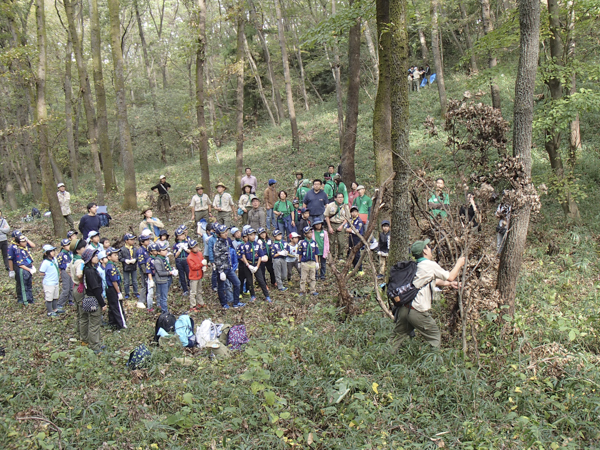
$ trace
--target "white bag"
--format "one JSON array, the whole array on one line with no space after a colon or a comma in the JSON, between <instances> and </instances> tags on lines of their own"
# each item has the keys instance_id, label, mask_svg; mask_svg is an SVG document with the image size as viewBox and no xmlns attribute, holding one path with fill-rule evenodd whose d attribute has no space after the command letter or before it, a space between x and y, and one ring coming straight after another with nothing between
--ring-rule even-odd
<instances>
[{"instance_id":1,"label":"white bag","mask_svg":"<svg viewBox=\"0 0 600 450\"><path fill-rule=\"evenodd\" d=\"M197 346L200 348L204 348L211 339L211 331L212 325L214 325L210 319L206 319L200 324L202 325L197 326L196 335Z\"/></svg>"}]
</instances>

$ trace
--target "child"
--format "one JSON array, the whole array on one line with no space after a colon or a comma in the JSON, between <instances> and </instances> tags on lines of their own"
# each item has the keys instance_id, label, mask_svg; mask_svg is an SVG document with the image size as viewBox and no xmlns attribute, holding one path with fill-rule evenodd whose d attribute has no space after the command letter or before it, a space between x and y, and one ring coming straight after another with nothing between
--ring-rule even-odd
<instances>
[{"instance_id":1,"label":"child","mask_svg":"<svg viewBox=\"0 0 600 450\"><path fill-rule=\"evenodd\" d=\"M300 239L304 239L304 234L303 232L304 228L308 227L312 227L312 225L309 218L310 217L310 213L308 209L307 208L303 208L300 210L301 214L300 220L297 223L298 234L300 235Z\"/></svg>"},{"instance_id":2,"label":"child","mask_svg":"<svg viewBox=\"0 0 600 450\"><path fill-rule=\"evenodd\" d=\"M105 268L107 288L106 289L106 297L109 309L108 316L108 323L118 330L127 328L126 323L125 315L122 304L123 296L121 287L122 281L121 275L116 265L120 258L120 251L110 246L106 253L108 261Z\"/></svg>"},{"instance_id":3,"label":"child","mask_svg":"<svg viewBox=\"0 0 600 450\"><path fill-rule=\"evenodd\" d=\"M172 281L172 277L178 275L177 270L172 268L167 257L168 251L168 245L164 242L159 242L158 253L157 257L154 260L155 278L159 307L163 313L168 312L167 300L169 287Z\"/></svg>"},{"instance_id":4,"label":"child","mask_svg":"<svg viewBox=\"0 0 600 450\"><path fill-rule=\"evenodd\" d=\"M102 296L106 299L106 290L107 286L106 277L106 270L105 268L108 262L106 255L106 253L103 249L97 252L97 257L99 261L97 265L96 264L96 269L100 276L102 280Z\"/></svg>"},{"instance_id":5,"label":"child","mask_svg":"<svg viewBox=\"0 0 600 450\"><path fill-rule=\"evenodd\" d=\"M378 241L378 252L380 264L378 278L383 278L385 274L386 268L386 263L389 251L390 235L390 223L388 220L384 220L381 222L382 230L379 234Z\"/></svg>"},{"instance_id":6,"label":"child","mask_svg":"<svg viewBox=\"0 0 600 450\"><path fill-rule=\"evenodd\" d=\"M265 296L267 301L271 303L271 300L265 281L262 271L259 269L262 262L262 258L265 254L261 246L257 241L257 236L256 231L252 228L246 230L246 233L248 237L248 242L242 246L242 250L241 252L243 264L240 264L240 269L244 271L244 276L246 283L251 295L251 302L256 299L254 288L253 276L255 276L262 291Z\"/></svg>"},{"instance_id":7,"label":"child","mask_svg":"<svg viewBox=\"0 0 600 450\"><path fill-rule=\"evenodd\" d=\"M78 232L74 230L70 230L67 234L67 240L68 238L71 242L79 240L78 239Z\"/></svg>"},{"instance_id":8,"label":"child","mask_svg":"<svg viewBox=\"0 0 600 450\"><path fill-rule=\"evenodd\" d=\"M30 245L28 240L23 234L18 239L18 246L15 252L15 262L18 269L18 275L20 278L21 296L23 305L32 304L34 303L32 287L32 278L36 271L35 267L33 265L33 260L29 252Z\"/></svg>"},{"instance_id":9,"label":"child","mask_svg":"<svg viewBox=\"0 0 600 450\"><path fill-rule=\"evenodd\" d=\"M287 247L288 255L286 256L287 270L287 281L290 282L292 275L292 269L296 269L301 278L301 272L299 263L298 258L298 244L300 236L295 232L291 232L289 238L289 242Z\"/></svg>"},{"instance_id":10,"label":"child","mask_svg":"<svg viewBox=\"0 0 600 450\"><path fill-rule=\"evenodd\" d=\"M136 252L136 259L141 276L142 283L139 290L140 296L136 306L141 309L146 308L146 304L148 296L148 283L149 279L147 269L147 262L150 257L148 247L150 243L150 239L148 235L143 235L139 237L139 246Z\"/></svg>"},{"instance_id":11,"label":"child","mask_svg":"<svg viewBox=\"0 0 600 450\"><path fill-rule=\"evenodd\" d=\"M39 268L40 274L43 278L43 288L47 313L47 317L56 317L59 312L58 307L59 291L60 271L55 257L56 255L56 247L49 245L44 245L43 248L44 254L42 263ZM60 313L64 313L64 310L60 310Z\"/></svg>"},{"instance_id":12,"label":"child","mask_svg":"<svg viewBox=\"0 0 600 450\"><path fill-rule=\"evenodd\" d=\"M277 286L280 291L285 291L288 289L283 284L283 279L287 279L287 268L286 257L288 253L287 249L288 245L282 240L282 234L280 230L274 230L273 235L274 241L272 246L273 262L274 269Z\"/></svg>"},{"instance_id":13,"label":"child","mask_svg":"<svg viewBox=\"0 0 600 450\"><path fill-rule=\"evenodd\" d=\"M359 208L353 205L350 210L351 214L351 223L361 236L364 234L364 223L361 219L359 213ZM354 246L361 242L361 240L352 229L348 223L345 224L346 231L349 235L349 246L348 255ZM354 268L358 263L360 256L361 250L356 252L353 262Z\"/></svg>"},{"instance_id":14,"label":"child","mask_svg":"<svg viewBox=\"0 0 600 450\"><path fill-rule=\"evenodd\" d=\"M262 247L266 257L266 261L263 259L264 264L261 265L263 276L266 283L266 271L270 273L271 284L276 287L276 280L274 271L273 267L272 254L271 245L272 247L272 240L268 238L267 231L263 228L259 228L258 233L258 242Z\"/></svg>"},{"instance_id":15,"label":"child","mask_svg":"<svg viewBox=\"0 0 600 450\"><path fill-rule=\"evenodd\" d=\"M194 240L190 240L189 247L190 252L187 256L187 262L189 269L189 279L190 291L189 295L190 307L190 311L197 311L206 306L203 299L201 287L202 287L202 280L207 264L199 247L198 242ZM198 304L196 298L198 295Z\"/></svg>"},{"instance_id":16,"label":"child","mask_svg":"<svg viewBox=\"0 0 600 450\"><path fill-rule=\"evenodd\" d=\"M102 251L103 250L106 252L110 247L110 242L108 238L102 237L104 238L100 238L99 242L102 247Z\"/></svg>"},{"instance_id":17,"label":"child","mask_svg":"<svg viewBox=\"0 0 600 450\"><path fill-rule=\"evenodd\" d=\"M62 247L57 257L57 261L60 272L60 279L62 287L58 302L58 309L63 311L66 304L73 305L73 281L67 268L73 257L70 249L71 239L64 239L60 242Z\"/></svg>"},{"instance_id":18,"label":"child","mask_svg":"<svg viewBox=\"0 0 600 450\"><path fill-rule=\"evenodd\" d=\"M313 231L311 227L305 227L303 231L305 238L299 245L298 254L298 259L301 264L301 276L299 296L304 296L306 287L307 279L313 296L319 295L316 289L316 274L319 269L319 249L317 244L313 239Z\"/></svg>"},{"instance_id":19,"label":"child","mask_svg":"<svg viewBox=\"0 0 600 450\"><path fill-rule=\"evenodd\" d=\"M159 233L158 242L162 244L166 244L168 248L170 245L168 241L168 240L170 236L167 231L163 229Z\"/></svg>"},{"instance_id":20,"label":"child","mask_svg":"<svg viewBox=\"0 0 600 450\"><path fill-rule=\"evenodd\" d=\"M88 247L93 249L99 251L103 248L100 244L100 237L97 231L91 230L88 234Z\"/></svg>"},{"instance_id":21,"label":"child","mask_svg":"<svg viewBox=\"0 0 600 450\"><path fill-rule=\"evenodd\" d=\"M219 280L218 285L219 300L224 309L229 309L226 293L227 280L233 285L233 308L245 307L244 303L239 302L240 281L236 275L233 266L234 262L231 257L230 246L228 238L228 229L226 225L216 225L215 231L218 236L214 248L215 272L217 272Z\"/></svg>"},{"instance_id":22,"label":"child","mask_svg":"<svg viewBox=\"0 0 600 450\"><path fill-rule=\"evenodd\" d=\"M183 296L188 296L190 288L189 275L189 268L187 260L187 257L189 253L189 240L187 236L187 227L182 224L175 232L175 239L176 241L172 248L175 258L176 269L178 270L180 286L183 294Z\"/></svg>"},{"instance_id":23,"label":"child","mask_svg":"<svg viewBox=\"0 0 600 450\"><path fill-rule=\"evenodd\" d=\"M320 258L319 259L320 271L317 275L317 277L324 281L326 278L326 267L327 257L329 253L329 238L328 233L323 227L323 221L320 217L314 220L314 229L313 233L314 235L314 239L318 245Z\"/></svg>"},{"instance_id":24,"label":"child","mask_svg":"<svg viewBox=\"0 0 600 450\"><path fill-rule=\"evenodd\" d=\"M123 265L123 282L125 295L125 299L130 299L130 285L133 285L133 295L137 298L139 298L137 279L137 268L136 251L134 248L135 238L137 237L132 234L128 233L124 235L125 245L119 250L118 259Z\"/></svg>"},{"instance_id":25,"label":"child","mask_svg":"<svg viewBox=\"0 0 600 450\"><path fill-rule=\"evenodd\" d=\"M148 246L150 256L147 261L145 270L148 277L148 283L147 304L148 312L154 312L153 303L154 294L156 289L156 285L155 281L156 277L155 260L158 255L159 245L158 243L153 243Z\"/></svg>"},{"instance_id":26,"label":"child","mask_svg":"<svg viewBox=\"0 0 600 450\"><path fill-rule=\"evenodd\" d=\"M242 239L241 237L241 242L236 248L236 255L238 262L238 277L241 283L240 292L245 295L250 295L247 285L245 275L246 277L246 271L239 265L239 261L241 261L243 252L244 246L248 241L247 230L249 228L245 228L241 233Z\"/></svg>"},{"instance_id":27,"label":"child","mask_svg":"<svg viewBox=\"0 0 600 450\"><path fill-rule=\"evenodd\" d=\"M292 230L293 232L297 232L298 223L301 217L301 211L299 201L298 199L294 199L292 203L293 203L294 212L292 214L294 225L292 226Z\"/></svg>"},{"instance_id":28,"label":"child","mask_svg":"<svg viewBox=\"0 0 600 450\"><path fill-rule=\"evenodd\" d=\"M218 277L217 273L214 269L214 247L217 240L216 232L215 234L212 224L208 224L206 230L208 239L205 238L205 247L209 262L213 268L211 276L211 286L213 291L217 293L218 283ZM214 226L219 225L215 223Z\"/></svg>"}]
</instances>

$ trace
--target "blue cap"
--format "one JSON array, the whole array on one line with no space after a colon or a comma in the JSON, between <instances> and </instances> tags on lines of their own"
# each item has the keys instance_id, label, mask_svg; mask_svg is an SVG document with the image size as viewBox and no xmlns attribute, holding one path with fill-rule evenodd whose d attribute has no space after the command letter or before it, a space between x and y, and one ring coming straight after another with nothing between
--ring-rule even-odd
<instances>
[{"instance_id":1,"label":"blue cap","mask_svg":"<svg viewBox=\"0 0 600 450\"><path fill-rule=\"evenodd\" d=\"M100 260L107 257L107 254L105 250L102 250L98 251L98 259L100 259Z\"/></svg>"},{"instance_id":2,"label":"blue cap","mask_svg":"<svg viewBox=\"0 0 600 450\"><path fill-rule=\"evenodd\" d=\"M246 230L247 235L249 235L257 232L256 231L256 230L251 227Z\"/></svg>"},{"instance_id":3,"label":"blue cap","mask_svg":"<svg viewBox=\"0 0 600 450\"><path fill-rule=\"evenodd\" d=\"M12 232L12 236L13 238L17 238L21 236L22 236L22 234L20 230L15 230Z\"/></svg>"},{"instance_id":4,"label":"blue cap","mask_svg":"<svg viewBox=\"0 0 600 450\"><path fill-rule=\"evenodd\" d=\"M164 229L159 232L159 237L165 235L166 235L168 239L169 235L167 231L168 230L164 230Z\"/></svg>"},{"instance_id":5,"label":"blue cap","mask_svg":"<svg viewBox=\"0 0 600 450\"><path fill-rule=\"evenodd\" d=\"M168 247L167 243L163 242L157 242L158 250L159 251L167 250L168 248Z\"/></svg>"},{"instance_id":6,"label":"blue cap","mask_svg":"<svg viewBox=\"0 0 600 450\"><path fill-rule=\"evenodd\" d=\"M274 238L275 237L281 235L282 233L279 229L275 229L277 230L274 230L272 234Z\"/></svg>"},{"instance_id":7,"label":"blue cap","mask_svg":"<svg viewBox=\"0 0 600 450\"><path fill-rule=\"evenodd\" d=\"M158 251L158 245L155 243L153 243L149 245L148 248L149 251Z\"/></svg>"},{"instance_id":8,"label":"blue cap","mask_svg":"<svg viewBox=\"0 0 600 450\"><path fill-rule=\"evenodd\" d=\"M313 226L318 224L322 224L324 223L323 218L322 220L319 216L319 218L315 219L313 223Z\"/></svg>"},{"instance_id":9,"label":"blue cap","mask_svg":"<svg viewBox=\"0 0 600 450\"><path fill-rule=\"evenodd\" d=\"M381 226L387 225L390 226L390 224L389 220L384 220L381 222Z\"/></svg>"},{"instance_id":10,"label":"blue cap","mask_svg":"<svg viewBox=\"0 0 600 450\"><path fill-rule=\"evenodd\" d=\"M88 239L89 239L95 236L99 235L99 233L97 231L93 230L88 233Z\"/></svg>"},{"instance_id":11,"label":"blue cap","mask_svg":"<svg viewBox=\"0 0 600 450\"><path fill-rule=\"evenodd\" d=\"M259 229L258 227L257 234L259 234L266 233L266 229L264 227L260 227Z\"/></svg>"},{"instance_id":12,"label":"blue cap","mask_svg":"<svg viewBox=\"0 0 600 450\"><path fill-rule=\"evenodd\" d=\"M61 241L61 246L69 246L71 242L71 240L69 239L64 239L62 240Z\"/></svg>"},{"instance_id":13,"label":"blue cap","mask_svg":"<svg viewBox=\"0 0 600 450\"><path fill-rule=\"evenodd\" d=\"M268 182L269 186L277 183L276 180L273 179L269 179Z\"/></svg>"},{"instance_id":14,"label":"blue cap","mask_svg":"<svg viewBox=\"0 0 600 450\"><path fill-rule=\"evenodd\" d=\"M142 242L150 239L150 236L148 235L140 235L139 237L139 241Z\"/></svg>"},{"instance_id":15,"label":"blue cap","mask_svg":"<svg viewBox=\"0 0 600 450\"><path fill-rule=\"evenodd\" d=\"M294 199L292 203L295 204L299 204L299 200L298 199Z\"/></svg>"},{"instance_id":16,"label":"blue cap","mask_svg":"<svg viewBox=\"0 0 600 450\"><path fill-rule=\"evenodd\" d=\"M312 231L312 227L311 226L307 226L303 228L303 233L307 234L305 233Z\"/></svg>"},{"instance_id":17,"label":"blue cap","mask_svg":"<svg viewBox=\"0 0 600 450\"><path fill-rule=\"evenodd\" d=\"M67 238L71 238L73 235L77 235L78 233L78 232L74 230L70 230L67 234Z\"/></svg>"},{"instance_id":18,"label":"blue cap","mask_svg":"<svg viewBox=\"0 0 600 450\"><path fill-rule=\"evenodd\" d=\"M301 213L307 212L309 210L307 208L303 208L299 211L301 211Z\"/></svg>"},{"instance_id":19,"label":"blue cap","mask_svg":"<svg viewBox=\"0 0 600 450\"><path fill-rule=\"evenodd\" d=\"M197 241L192 239L188 243L189 248L192 248L198 245L198 242Z\"/></svg>"},{"instance_id":20,"label":"blue cap","mask_svg":"<svg viewBox=\"0 0 600 450\"><path fill-rule=\"evenodd\" d=\"M119 251L119 250L113 247L109 247L105 252L106 252L106 256L108 256L114 253L118 253Z\"/></svg>"},{"instance_id":21,"label":"blue cap","mask_svg":"<svg viewBox=\"0 0 600 450\"><path fill-rule=\"evenodd\" d=\"M236 227L232 227L234 228L230 228L232 229L230 230L232 235L239 231L241 231Z\"/></svg>"},{"instance_id":22,"label":"blue cap","mask_svg":"<svg viewBox=\"0 0 600 450\"><path fill-rule=\"evenodd\" d=\"M126 233L123 238L124 240L128 240L135 239L136 237L136 236L130 233Z\"/></svg>"}]
</instances>

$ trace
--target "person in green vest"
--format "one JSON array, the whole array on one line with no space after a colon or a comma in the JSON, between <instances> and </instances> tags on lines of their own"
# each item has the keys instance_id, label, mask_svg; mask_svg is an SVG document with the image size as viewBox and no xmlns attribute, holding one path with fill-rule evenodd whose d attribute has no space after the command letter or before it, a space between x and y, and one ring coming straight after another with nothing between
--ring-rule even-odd
<instances>
[{"instance_id":1,"label":"person in green vest","mask_svg":"<svg viewBox=\"0 0 600 450\"><path fill-rule=\"evenodd\" d=\"M356 206L358 208L358 212L359 216L364 224L366 225L370 217L372 206L372 199L365 195L365 188L363 185L359 185L357 189L359 195L355 198L352 206Z\"/></svg>"},{"instance_id":2,"label":"person in green vest","mask_svg":"<svg viewBox=\"0 0 600 450\"><path fill-rule=\"evenodd\" d=\"M342 193L344 197L344 204L348 204L349 199L348 196L348 192L347 188L345 184L342 180L340 175L336 174L333 178L333 180L337 187L336 188L336 197L338 193Z\"/></svg>"},{"instance_id":3,"label":"person in green vest","mask_svg":"<svg viewBox=\"0 0 600 450\"><path fill-rule=\"evenodd\" d=\"M445 183L444 179L440 177L441 178L436 179L436 185L435 192L432 193L428 201L428 207L433 217L436 218L438 217L445 218L448 216L448 206L450 203L448 194L444 193Z\"/></svg>"},{"instance_id":4,"label":"person in green vest","mask_svg":"<svg viewBox=\"0 0 600 450\"><path fill-rule=\"evenodd\" d=\"M313 222L314 239L317 243L319 249L320 259L320 271L316 274L316 278L324 281L326 277L326 265L327 257L329 253L329 238L328 233L323 227L323 219L318 218Z\"/></svg>"},{"instance_id":5,"label":"person in green vest","mask_svg":"<svg viewBox=\"0 0 600 450\"><path fill-rule=\"evenodd\" d=\"M298 204L302 204L305 196L306 194L310 189L310 180L308 179L304 179L301 183L296 192L296 197L300 203Z\"/></svg>"},{"instance_id":6,"label":"person in green vest","mask_svg":"<svg viewBox=\"0 0 600 450\"><path fill-rule=\"evenodd\" d=\"M323 190L327 195L329 204L335 200L335 196L337 192L337 187L336 183L332 180L331 175L332 174L326 173L324 175L324 182L325 182Z\"/></svg>"},{"instance_id":7,"label":"person in green vest","mask_svg":"<svg viewBox=\"0 0 600 450\"><path fill-rule=\"evenodd\" d=\"M286 237L286 242L288 236L295 228L295 219L294 215L295 209L293 203L287 200L287 192L282 190L278 194L279 200L274 205L273 210L277 220L277 226L282 235Z\"/></svg>"}]
</instances>

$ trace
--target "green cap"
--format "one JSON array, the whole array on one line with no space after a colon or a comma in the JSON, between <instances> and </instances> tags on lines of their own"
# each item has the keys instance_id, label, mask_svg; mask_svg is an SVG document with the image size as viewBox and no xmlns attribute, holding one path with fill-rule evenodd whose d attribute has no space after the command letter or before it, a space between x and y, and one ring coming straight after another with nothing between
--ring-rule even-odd
<instances>
[{"instance_id":1,"label":"green cap","mask_svg":"<svg viewBox=\"0 0 600 450\"><path fill-rule=\"evenodd\" d=\"M430 243L430 239L426 239L424 240L420 240L413 243L411 247L411 253L413 257L418 258L422 256L425 247Z\"/></svg>"}]
</instances>

